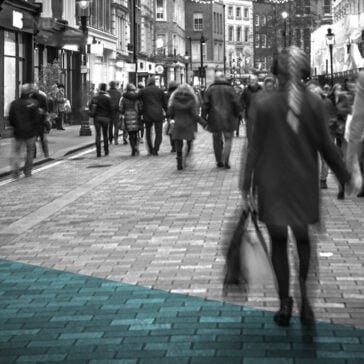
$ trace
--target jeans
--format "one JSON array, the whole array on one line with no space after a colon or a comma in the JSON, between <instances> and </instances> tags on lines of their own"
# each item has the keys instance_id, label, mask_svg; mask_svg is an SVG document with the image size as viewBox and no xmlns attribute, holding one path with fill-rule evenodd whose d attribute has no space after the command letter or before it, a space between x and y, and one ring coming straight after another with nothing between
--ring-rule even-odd
<instances>
[{"instance_id":1,"label":"jeans","mask_svg":"<svg viewBox=\"0 0 364 364\"><path fill-rule=\"evenodd\" d=\"M150 154L153 154L158 153L162 140L163 122L164 121L147 121L145 122L146 130L146 138L148 149ZM154 124L154 128L155 136L154 144L153 146L152 139L152 128Z\"/></svg>"},{"instance_id":2,"label":"jeans","mask_svg":"<svg viewBox=\"0 0 364 364\"><path fill-rule=\"evenodd\" d=\"M35 146L35 137L27 139L14 139L13 150L11 161L12 168L14 176L18 178L20 171L20 162L23 144L26 148L26 158L24 168L24 173L26 176L30 176L32 171L34 154Z\"/></svg>"},{"instance_id":3,"label":"jeans","mask_svg":"<svg viewBox=\"0 0 364 364\"><path fill-rule=\"evenodd\" d=\"M43 132L40 132L38 135L41 145L44 155L44 157L48 158L49 156L49 151L47 134ZM37 147L35 142L34 151L34 158L36 158L37 151Z\"/></svg>"},{"instance_id":4,"label":"jeans","mask_svg":"<svg viewBox=\"0 0 364 364\"><path fill-rule=\"evenodd\" d=\"M111 122L107 119L100 119L96 117L94 120L95 132L95 140L97 155L100 156L101 154L101 128L102 130L105 155L108 155L109 151L108 142L108 134L109 122Z\"/></svg>"},{"instance_id":5,"label":"jeans","mask_svg":"<svg viewBox=\"0 0 364 364\"><path fill-rule=\"evenodd\" d=\"M184 157L183 154L183 147L184 141L179 139L175 139L177 140L174 140L176 152L177 158L176 156L177 162L177 167L178 167L182 168L183 164L183 158L185 158L186 159L189 155L192 149L193 141L191 140L187 141L187 147Z\"/></svg>"},{"instance_id":6,"label":"jeans","mask_svg":"<svg viewBox=\"0 0 364 364\"><path fill-rule=\"evenodd\" d=\"M109 139L110 143L112 143L113 139L115 144L118 144L118 140L119 132L118 134L119 113L115 113L112 117L109 123Z\"/></svg>"},{"instance_id":7,"label":"jeans","mask_svg":"<svg viewBox=\"0 0 364 364\"><path fill-rule=\"evenodd\" d=\"M233 132L224 132L220 131L220 132L213 133L213 145L215 157L217 163L223 163L228 166L231 150L232 144Z\"/></svg>"},{"instance_id":8,"label":"jeans","mask_svg":"<svg viewBox=\"0 0 364 364\"><path fill-rule=\"evenodd\" d=\"M133 156L139 153L138 146L138 131L129 131L128 133L129 137L130 147L131 147L132 155Z\"/></svg>"}]
</instances>

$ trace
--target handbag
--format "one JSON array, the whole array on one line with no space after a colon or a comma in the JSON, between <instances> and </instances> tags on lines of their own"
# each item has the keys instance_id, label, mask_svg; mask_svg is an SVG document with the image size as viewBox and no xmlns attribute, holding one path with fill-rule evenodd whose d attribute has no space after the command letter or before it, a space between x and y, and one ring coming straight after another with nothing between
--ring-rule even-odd
<instances>
[{"instance_id":1,"label":"handbag","mask_svg":"<svg viewBox=\"0 0 364 364\"><path fill-rule=\"evenodd\" d=\"M257 220L257 213L250 208L247 210L241 210L239 220L235 228L233 234L228 244L225 260L225 275L223 283L223 293L226 297L230 286L237 286L246 290L253 286L267 284L271 283L276 286L272 265L269 254L268 248L262 231Z\"/></svg>"}]
</instances>

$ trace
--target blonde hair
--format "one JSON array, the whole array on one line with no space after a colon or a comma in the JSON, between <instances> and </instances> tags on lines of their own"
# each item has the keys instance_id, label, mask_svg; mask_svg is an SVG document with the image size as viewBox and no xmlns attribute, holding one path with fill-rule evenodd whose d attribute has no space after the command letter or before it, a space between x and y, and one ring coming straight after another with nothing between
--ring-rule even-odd
<instances>
[{"instance_id":1,"label":"blonde hair","mask_svg":"<svg viewBox=\"0 0 364 364\"><path fill-rule=\"evenodd\" d=\"M181 94L183 93L192 95L196 104L198 103L198 99L191 85L184 83L186 84L182 84L172 93L168 103L168 107L172 105L173 102L176 95L177 94Z\"/></svg>"}]
</instances>

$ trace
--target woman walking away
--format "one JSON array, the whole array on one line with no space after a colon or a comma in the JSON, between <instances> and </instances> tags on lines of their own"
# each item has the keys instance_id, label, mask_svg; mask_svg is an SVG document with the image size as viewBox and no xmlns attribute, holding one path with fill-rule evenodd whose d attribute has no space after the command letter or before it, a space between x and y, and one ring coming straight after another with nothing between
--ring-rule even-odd
<instances>
[{"instance_id":1,"label":"woman walking away","mask_svg":"<svg viewBox=\"0 0 364 364\"><path fill-rule=\"evenodd\" d=\"M126 91L123 95L120 105L120 110L122 117L124 117L125 128L128 133L129 137L130 144L131 150L131 155L134 156L139 155L138 140L138 133L140 129L141 125L141 118L140 114L141 108L141 102L135 98L136 92L136 88L134 84L129 83L126 88Z\"/></svg>"},{"instance_id":2,"label":"woman walking away","mask_svg":"<svg viewBox=\"0 0 364 364\"><path fill-rule=\"evenodd\" d=\"M250 193L253 182L257 192L259 219L266 224L272 244L272 262L278 285L280 308L273 320L280 326L288 326L292 312L293 300L289 293L289 266L287 248L288 227L290 227L295 238L299 257L299 278L301 298L300 315L303 324L311 324L314 320L314 314L307 295L306 286L310 260L310 243L308 225L319 222L319 184L318 153L319 151L342 185L347 183L349 189L354 188L354 184L337 149L330 136L324 103L319 97L306 89L302 81L309 73L309 62L304 52L298 48L292 46L280 52L274 63L273 70L278 79L278 89L269 94L263 95L257 100L254 116L254 127L248 149L248 153L241 185L245 204L250 203Z\"/></svg>"},{"instance_id":3,"label":"woman walking away","mask_svg":"<svg viewBox=\"0 0 364 364\"><path fill-rule=\"evenodd\" d=\"M198 116L197 112L198 102L197 98L191 86L184 84L178 87L172 94L170 97L168 107L167 116L170 120L173 126L171 136L175 143L175 147L177 156L177 170L183 170L183 165L191 151L192 147L192 143L194 136L195 127ZM187 140L187 148L184 157L183 154L183 148L184 140Z\"/></svg>"}]
</instances>

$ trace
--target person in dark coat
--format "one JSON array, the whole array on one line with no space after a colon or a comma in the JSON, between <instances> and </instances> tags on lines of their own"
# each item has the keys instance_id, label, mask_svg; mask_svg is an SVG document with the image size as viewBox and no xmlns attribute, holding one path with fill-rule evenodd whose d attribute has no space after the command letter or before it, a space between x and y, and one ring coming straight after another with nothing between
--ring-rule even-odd
<instances>
[{"instance_id":1,"label":"person in dark coat","mask_svg":"<svg viewBox=\"0 0 364 364\"><path fill-rule=\"evenodd\" d=\"M187 157L189 156L192 148L192 143L194 138L195 126L198 115L198 99L194 92L192 87L186 84L182 84L171 95L168 105L167 117L173 121L172 131L171 135L174 142L177 156L177 169L182 170ZM183 157L183 144L185 139L187 142L187 146L184 158Z\"/></svg>"},{"instance_id":2,"label":"person in dark coat","mask_svg":"<svg viewBox=\"0 0 364 364\"><path fill-rule=\"evenodd\" d=\"M163 123L164 118L164 114L167 110L167 107L164 92L160 88L155 85L155 78L151 77L148 81L148 85L137 94L138 98L142 101L142 107L143 111L142 114L143 120L145 124L146 130L146 140L150 155L157 156L159 151L160 145L162 141ZM154 143L152 141L151 130L154 125L155 138Z\"/></svg>"},{"instance_id":3,"label":"person in dark coat","mask_svg":"<svg viewBox=\"0 0 364 364\"><path fill-rule=\"evenodd\" d=\"M130 83L126 88L126 92L122 96L120 107L120 113L124 119L125 129L128 132L131 149L131 156L139 155L138 140L138 133L140 129L141 119L140 121L141 102L135 98L136 90L135 85Z\"/></svg>"},{"instance_id":4,"label":"person in dark coat","mask_svg":"<svg viewBox=\"0 0 364 364\"><path fill-rule=\"evenodd\" d=\"M169 101L169 100L173 92L178 88L179 84L175 81L174 80L170 82L168 86L168 90L165 93L166 100L165 102L167 106ZM172 137L172 133L169 131L173 130L173 127L171 127L170 122L170 118L167 118L168 127L167 128L168 134L170 138L171 149L171 153L172 153L176 152L175 143L173 138Z\"/></svg>"},{"instance_id":5,"label":"person in dark coat","mask_svg":"<svg viewBox=\"0 0 364 364\"><path fill-rule=\"evenodd\" d=\"M13 129L14 141L13 152L11 160L13 175L14 178L19 178L20 174L20 162L22 147L26 146L26 159L24 167L24 173L26 177L31 177L32 172L35 144L35 140L39 129L40 117L39 104L34 98L30 97L34 90L30 84L25 84L21 86L21 97L11 103L9 111L9 122Z\"/></svg>"},{"instance_id":6,"label":"person in dark coat","mask_svg":"<svg viewBox=\"0 0 364 364\"><path fill-rule=\"evenodd\" d=\"M33 90L31 97L37 101L40 114L40 119L38 125L37 138L39 138L44 155L47 159L49 156L49 151L47 134L49 133L51 127L49 119L48 107L48 103L46 94L39 89L38 85L34 84L30 84ZM34 156L36 159L36 145L35 143L35 151Z\"/></svg>"},{"instance_id":7,"label":"person in dark coat","mask_svg":"<svg viewBox=\"0 0 364 364\"><path fill-rule=\"evenodd\" d=\"M246 124L246 131L248 140L249 142L252 131L253 126L251 121L252 117L251 115L255 101L263 89L258 82L258 78L255 74L250 76L249 84L244 90L241 96L241 104L243 111L243 116L245 120Z\"/></svg>"},{"instance_id":8,"label":"person in dark coat","mask_svg":"<svg viewBox=\"0 0 364 364\"><path fill-rule=\"evenodd\" d=\"M274 63L273 72L278 78L279 89L260 98L256 104L252 137L248 145L247 159L241 175L241 187L245 204L250 200L250 193L253 181L257 189L258 211L260 220L266 224L270 236L272 247L271 257L275 274L277 279L280 304L280 309L274 316L275 322L281 326L289 325L294 300L289 294L289 267L287 247L288 227L290 227L296 240L299 259L299 279L301 294L300 317L304 324L313 322L314 314L307 297L306 286L310 260L310 243L308 225L319 222L319 183L318 152L320 152L340 182L352 184L351 176L345 166L336 147L333 142L328 129L327 114L324 104L318 96L307 90L302 81L309 70L309 61L305 53L297 47L292 46L280 52Z\"/></svg>"},{"instance_id":9,"label":"person in dark coat","mask_svg":"<svg viewBox=\"0 0 364 364\"><path fill-rule=\"evenodd\" d=\"M109 137L110 145L114 139L114 144L116 145L118 144L119 116L120 118L119 109L119 104L122 93L116 88L116 84L113 80L109 83L109 87L108 94L110 95L113 107L112 110L112 115L111 120L109 126Z\"/></svg>"},{"instance_id":10,"label":"person in dark coat","mask_svg":"<svg viewBox=\"0 0 364 364\"><path fill-rule=\"evenodd\" d=\"M237 95L234 89L227 80L222 72L218 71L215 75L215 79L205 92L203 105L202 108L202 116L207 122L207 128L213 135L213 145L217 167L224 167L229 170L230 166L229 161L231 151L233 135L237 124L240 112L240 107Z\"/></svg>"},{"instance_id":11,"label":"person in dark coat","mask_svg":"<svg viewBox=\"0 0 364 364\"><path fill-rule=\"evenodd\" d=\"M104 150L106 157L109 153L108 133L109 125L110 121L112 117L113 106L112 101L110 95L106 91L106 87L107 87L105 83L101 83L99 86L99 91L97 95L93 97L90 103L90 110L93 110L94 123L95 129L95 141L96 147L97 157L101 157L101 130L102 128L103 138Z\"/></svg>"}]
</instances>

